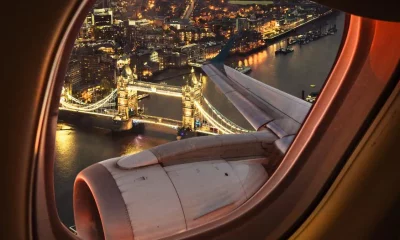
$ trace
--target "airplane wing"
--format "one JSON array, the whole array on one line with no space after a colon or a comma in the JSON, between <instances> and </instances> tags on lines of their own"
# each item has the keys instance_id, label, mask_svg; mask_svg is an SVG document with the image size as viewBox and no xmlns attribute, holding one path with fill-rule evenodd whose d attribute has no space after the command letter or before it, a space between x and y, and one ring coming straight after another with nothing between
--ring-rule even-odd
<instances>
[{"instance_id":1,"label":"airplane wing","mask_svg":"<svg viewBox=\"0 0 400 240\"><path fill-rule=\"evenodd\" d=\"M211 63L202 66L203 70L207 75L218 87L221 91L233 104L255 129L257 130L263 127L267 127L279 137L281 138L285 136L296 134L307 114L311 106L311 104L303 100L281 91L248 76L232 68L225 65L220 61L211 61ZM223 49L221 52L225 52Z\"/></svg>"}]
</instances>

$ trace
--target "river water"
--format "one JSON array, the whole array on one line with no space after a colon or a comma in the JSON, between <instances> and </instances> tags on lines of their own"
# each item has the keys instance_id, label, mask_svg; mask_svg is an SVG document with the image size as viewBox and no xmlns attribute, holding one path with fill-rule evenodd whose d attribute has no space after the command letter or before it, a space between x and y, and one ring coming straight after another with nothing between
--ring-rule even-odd
<instances>
[{"instance_id":1,"label":"river water","mask_svg":"<svg viewBox=\"0 0 400 240\"><path fill-rule=\"evenodd\" d=\"M177 139L175 130L157 126L147 126L143 134L118 136L112 135L109 131L101 129L84 129L60 123L56 136L55 189L57 206L60 218L67 226L73 225L72 194L74 179L79 172L88 166L102 160L122 155L135 153ZM307 94L321 89L329 73L337 55L340 44L342 40L345 14L331 15L324 19L318 20L296 31L298 35L314 27L318 27L323 23L336 24L338 31L335 35L328 36L303 46L293 45L294 52L286 55L275 56L275 51L280 47L279 42L259 52L246 57L234 57L228 60L228 64L250 66L252 71L249 75L258 80L300 98L302 90ZM181 99L151 94L150 98L141 101L139 105L144 106L146 114L166 117L176 119L181 119L182 110ZM250 125L229 101L224 97L210 80L204 77L204 96L224 115L240 126L251 129ZM169 85L184 85L186 80L181 76L168 80ZM312 89L311 85L316 85Z\"/></svg>"}]
</instances>

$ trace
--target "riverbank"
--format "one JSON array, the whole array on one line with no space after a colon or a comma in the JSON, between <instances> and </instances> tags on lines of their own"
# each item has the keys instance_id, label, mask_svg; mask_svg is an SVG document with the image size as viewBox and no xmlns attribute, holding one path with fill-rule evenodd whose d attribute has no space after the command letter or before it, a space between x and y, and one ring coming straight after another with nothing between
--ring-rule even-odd
<instances>
[{"instance_id":1,"label":"riverbank","mask_svg":"<svg viewBox=\"0 0 400 240\"><path fill-rule=\"evenodd\" d=\"M238 56L245 57L255 53L259 52L280 41L284 38L290 36L295 33L298 30L309 25L309 24L313 23L318 20L323 20L323 19L328 17L335 13L339 12L335 10L330 10L326 12L317 17L311 19L295 27L277 35L271 38L265 39L264 40L266 44L262 46L253 49L247 52L243 53L237 52L230 55L231 56Z\"/></svg>"},{"instance_id":2,"label":"riverbank","mask_svg":"<svg viewBox=\"0 0 400 240\"><path fill-rule=\"evenodd\" d=\"M317 17L311 19L305 22L300 24L293 28L283 32L271 38L264 39L266 43L274 43L289 35L291 33L296 31L296 30L301 28L314 22L318 20L322 20L325 18L330 16L334 13L339 13L339 11L330 9L332 10L330 10L324 13Z\"/></svg>"},{"instance_id":3,"label":"riverbank","mask_svg":"<svg viewBox=\"0 0 400 240\"><path fill-rule=\"evenodd\" d=\"M255 48L245 53L240 53L238 52L229 54L228 59L238 57L246 57L251 55L262 51L266 49L272 45L280 41L284 38L295 34L297 31L302 29L319 20L324 20L324 19L340 12L336 10L330 10L317 17L311 19L305 22L300 24L293 28L275 36L271 38L265 40L265 45ZM183 66L178 68L168 69L160 72L155 76L149 79L150 82L159 82L166 81L178 78L178 77L182 77L182 78L190 73L191 66Z\"/></svg>"}]
</instances>

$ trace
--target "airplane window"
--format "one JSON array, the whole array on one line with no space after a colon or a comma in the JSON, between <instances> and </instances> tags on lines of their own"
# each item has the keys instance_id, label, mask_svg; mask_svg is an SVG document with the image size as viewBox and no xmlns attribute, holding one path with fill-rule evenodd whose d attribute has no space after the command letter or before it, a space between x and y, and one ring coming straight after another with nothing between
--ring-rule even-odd
<instances>
[{"instance_id":1,"label":"airplane window","mask_svg":"<svg viewBox=\"0 0 400 240\"><path fill-rule=\"evenodd\" d=\"M121 202L130 220L135 236L141 236L145 239L154 239L191 229L225 215L245 202L267 181L282 158L316 99L335 61L343 36L345 14L307 0L280 1L190 0L148 0L144 1L98 0L84 20L70 57L61 99L56 140L55 189L58 214L65 225L83 237L92 236L85 221L94 221L99 229L98 219L80 218L75 211L93 212L93 203L102 204L98 197L83 199L91 191L107 200L106 206L96 206L105 220L110 212L117 215ZM108 191L106 186L115 187L118 192ZM106 234L108 229L101 229L97 233ZM98 218L98 214L92 214L92 218Z\"/></svg>"}]
</instances>

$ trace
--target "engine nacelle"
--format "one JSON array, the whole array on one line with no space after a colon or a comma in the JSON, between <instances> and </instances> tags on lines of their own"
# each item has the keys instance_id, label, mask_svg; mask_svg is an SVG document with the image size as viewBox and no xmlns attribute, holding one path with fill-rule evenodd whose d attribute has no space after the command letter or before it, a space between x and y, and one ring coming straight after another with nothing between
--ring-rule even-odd
<instances>
[{"instance_id":1,"label":"engine nacelle","mask_svg":"<svg viewBox=\"0 0 400 240\"><path fill-rule=\"evenodd\" d=\"M261 164L243 161L231 162L220 160L190 163L163 167L159 164L128 170L120 168L118 164L118 159L111 159L91 166L80 173L76 180L74 190L74 203L75 221L79 235L84 239L156 239L184 231L206 223L227 213L241 205L258 190L267 179L267 172Z\"/></svg>"},{"instance_id":2,"label":"engine nacelle","mask_svg":"<svg viewBox=\"0 0 400 240\"><path fill-rule=\"evenodd\" d=\"M268 178L268 174L265 167L270 162L276 162L272 157L278 158L283 155L273 151L277 139L275 135L267 132L262 133L258 132L244 135L228 135L213 137L200 137L167 144L132 155L111 159L94 164L80 172L75 181L74 192L74 206L75 222L78 235L84 239L156 239L168 236L197 227L224 216L240 206L258 191ZM220 156L229 156L229 150L236 147L243 146L242 157L234 159L230 158L224 159ZM260 155L263 150L271 157ZM252 153L257 153L252 156L244 156ZM176 163L178 158L181 164L170 164Z\"/></svg>"}]
</instances>

